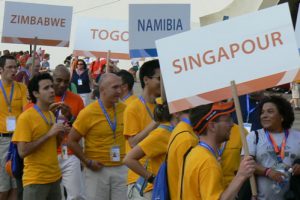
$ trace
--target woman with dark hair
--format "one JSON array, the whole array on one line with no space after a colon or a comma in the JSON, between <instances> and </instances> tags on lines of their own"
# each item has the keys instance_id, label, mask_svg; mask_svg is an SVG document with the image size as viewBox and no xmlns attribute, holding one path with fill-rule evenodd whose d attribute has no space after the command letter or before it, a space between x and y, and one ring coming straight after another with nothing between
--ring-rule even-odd
<instances>
[{"instance_id":1,"label":"woman with dark hair","mask_svg":"<svg viewBox=\"0 0 300 200\"><path fill-rule=\"evenodd\" d=\"M289 189L289 180L292 176L296 176L300 175L300 164L294 164L294 161L300 158L300 132L291 128L294 121L294 112L289 102L284 98L277 96L269 96L262 99L259 105L258 110L260 118L260 122L263 128L250 133L247 137L250 155L255 156L257 164L255 173L258 189L258 200L283 200L287 198L285 195Z\"/></svg>"},{"instance_id":2,"label":"woman with dark hair","mask_svg":"<svg viewBox=\"0 0 300 200\"><path fill-rule=\"evenodd\" d=\"M154 109L154 120L161 124L155 129L143 140L128 153L124 159L124 163L133 171L142 177L135 183L139 185L139 180L145 180L145 184L146 183L152 184L161 164L164 161L170 136L173 129L175 125L178 121L169 113L167 102L161 104L157 104ZM148 191L143 191L148 193L143 197L146 199L151 199L152 193ZM147 159L145 167L138 161L144 157ZM129 195L133 194L134 196L134 191L128 193L129 198L134 198ZM133 187L132 190L136 189L136 187Z\"/></svg>"},{"instance_id":3,"label":"woman with dark hair","mask_svg":"<svg viewBox=\"0 0 300 200\"><path fill-rule=\"evenodd\" d=\"M80 59L78 59L76 69L74 69L72 75L71 82L75 84L77 88L77 92L81 97L83 100L85 106L87 106L90 102L90 94L91 90L90 83L91 85L89 72L87 66L84 60Z\"/></svg>"}]
</instances>

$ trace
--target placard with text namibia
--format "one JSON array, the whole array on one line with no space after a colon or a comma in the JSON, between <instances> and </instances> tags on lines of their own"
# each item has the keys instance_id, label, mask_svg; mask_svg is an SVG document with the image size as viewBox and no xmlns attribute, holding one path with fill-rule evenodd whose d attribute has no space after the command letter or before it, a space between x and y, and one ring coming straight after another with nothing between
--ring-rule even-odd
<instances>
[{"instance_id":1,"label":"placard with text namibia","mask_svg":"<svg viewBox=\"0 0 300 200\"><path fill-rule=\"evenodd\" d=\"M287 4L282 4L277 6L217 23L190 31L165 38L156 41L163 79L170 110L172 113L201 105L223 100L232 97L230 83L233 79L236 82L239 95L245 94L283 84L296 80L300 80L299 66L300 62L296 40L288 6Z\"/></svg>"},{"instance_id":2,"label":"placard with text namibia","mask_svg":"<svg viewBox=\"0 0 300 200\"><path fill-rule=\"evenodd\" d=\"M68 47L69 45L71 27L72 19L72 7L68 6L60 6L41 4L25 3L15 2L11 2L7 1L5 4L5 8L2 37L2 43L32 44L35 42L39 45L55 46ZM34 40L36 36L37 40Z\"/></svg>"},{"instance_id":3,"label":"placard with text namibia","mask_svg":"<svg viewBox=\"0 0 300 200\"><path fill-rule=\"evenodd\" d=\"M129 44L130 56L131 58L150 57L157 57L157 52L155 44L155 40L186 31L190 29L190 4L129 4Z\"/></svg>"}]
</instances>

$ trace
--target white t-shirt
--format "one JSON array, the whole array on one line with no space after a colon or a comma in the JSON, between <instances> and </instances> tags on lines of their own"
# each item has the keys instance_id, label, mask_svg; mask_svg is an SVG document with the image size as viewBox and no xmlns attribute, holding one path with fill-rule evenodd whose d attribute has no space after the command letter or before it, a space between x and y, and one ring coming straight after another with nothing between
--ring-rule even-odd
<instances>
[{"instance_id":1,"label":"white t-shirt","mask_svg":"<svg viewBox=\"0 0 300 200\"><path fill-rule=\"evenodd\" d=\"M276 154L272 145L269 141L263 129L258 130L258 142L256 145L256 136L254 131L248 134L247 139L249 150L250 155L255 156L257 163L265 167L271 168L275 166L278 162ZM275 194L272 188L273 181L269 178L264 176L256 176L256 180L258 188L258 200L284 200L283 194L289 189L289 184L285 185L285 186L279 194ZM285 156L282 162L288 166L292 166L292 165L296 159L300 159L300 132L296 130L289 129L289 134L288 138L286 142L285 152ZM276 140L281 139L279 138L284 138L284 133L279 133L282 135L277 137L278 136L272 137ZM278 145L281 145L281 141L280 143L277 142ZM242 150L242 155L244 154Z\"/></svg>"}]
</instances>

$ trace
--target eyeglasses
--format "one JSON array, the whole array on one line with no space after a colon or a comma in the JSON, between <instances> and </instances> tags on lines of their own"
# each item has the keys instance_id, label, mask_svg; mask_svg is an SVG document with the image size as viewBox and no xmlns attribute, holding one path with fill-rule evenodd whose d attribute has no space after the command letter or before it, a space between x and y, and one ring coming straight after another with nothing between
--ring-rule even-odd
<instances>
[{"instance_id":1,"label":"eyeglasses","mask_svg":"<svg viewBox=\"0 0 300 200\"><path fill-rule=\"evenodd\" d=\"M156 79L160 80L160 76L150 76L148 77L152 79L153 78L158 78Z\"/></svg>"},{"instance_id":2,"label":"eyeglasses","mask_svg":"<svg viewBox=\"0 0 300 200\"><path fill-rule=\"evenodd\" d=\"M79 63L76 65L85 65L83 63Z\"/></svg>"}]
</instances>

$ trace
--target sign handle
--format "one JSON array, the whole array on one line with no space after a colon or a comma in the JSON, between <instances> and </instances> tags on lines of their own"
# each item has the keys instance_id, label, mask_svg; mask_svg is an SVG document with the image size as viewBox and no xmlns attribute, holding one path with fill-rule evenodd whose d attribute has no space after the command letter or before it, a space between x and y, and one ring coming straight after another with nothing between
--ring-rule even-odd
<instances>
[{"instance_id":1,"label":"sign handle","mask_svg":"<svg viewBox=\"0 0 300 200\"><path fill-rule=\"evenodd\" d=\"M245 130L243 127L243 120L241 111L240 104L238 97L237 88L235 82L236 81L231 81L231 88L234 101L238 122L239 127L244 151L244 155L247 156L249 155L249 150L246 138ZM254 175L253 174L250 178L250 184L251 188L252 196L255 197L257 196L257 188Z\"/></svg>"},{"instance_id":2,"label":"sign handle","mask_svg":"<svg viewBox=\"0 0 300 200\"><path fill-rule=\"evenodd\" d=\"M112 51L108 50L106 60L106 70L105 68L106 72L106 73L110 73L109 64L110 66L110 56L111 52Z\"/></svg>"},{"instance_id":3,"label":"sign handle","mask_svg":"<svg viewBox=\"0 0 300 200\"><path fill-rule=\"evenodd\" d=\"M33 49L33 53L32 57L33 57L32 61L32 65L30 73L31 73L32 76L34 73L34 68L36 56L35 57L37 45L38 39L36 36L33 41L33 45L34 45Z\"/></svg>"}]
</instances>

